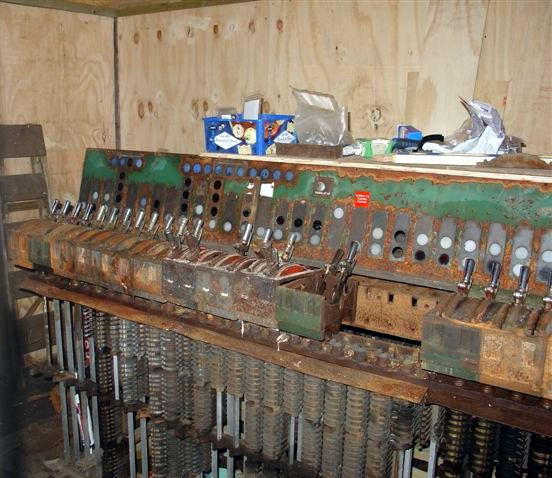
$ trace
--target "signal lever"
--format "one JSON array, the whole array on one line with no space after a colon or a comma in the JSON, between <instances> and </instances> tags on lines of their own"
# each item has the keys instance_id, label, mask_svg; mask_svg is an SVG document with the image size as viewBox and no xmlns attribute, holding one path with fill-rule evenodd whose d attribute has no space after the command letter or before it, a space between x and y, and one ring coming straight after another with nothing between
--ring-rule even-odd
<instances>
[{"instance_id":1,"label":"signal lever","mask_svg":"<svg viewBox=\"0 0 552 478\"><path fill-rule=\"evenodd\" d=\"M175 239L173 234L172 229L174 222L174 216L171 214L167 214L165 217L165 225L163 231L166 241L174 245L174 243Z\"/></svg>"},{"instance_id":2,"label":"signal lever","mask_svg":"<svg viewBox=\"0 0 552 478\"><path fill-rule=\"evenodd\" d=\"M188 218L185 216L181 216L178 220L178 226L176 236L174 240L174 247L179 246L181 247L184 243L184 238L188 235L187 226L188 222Z\"/></svg>"},{"instance_id":3,"label":"signal lever","mask_svg":"<svg viewBox=\"0 0 552 478\"><path fill-rule=\"evenodd\" d=\"M528 283L530 270L528 266L525 265L521 267L518 281L518 285L517 289L513 292L514 304L517 305L522 305L526 299L528 288Z\"/></svg>"},{"instance_id":4,"label":"signal lever","mask_svg":"<svg viewBox=\"0 0 552 478\"><path fill-rule=\"evenodd\" d=\"M471 258L466 258L464 265L464 275L462 281L457 284L457 290L460 295L468 296L468 295L472 285L472 278L475 268L475 261Z\"/></svg>"},{"instance_id":5,"label":"signal lever","mask_svg":"<svg viewBox=\"0 0 552 478\"><path fill-rule=\"evenodd\" d=\"M128 207L124 210L121 226L123 230L123 231L128 232L131 226L132 208Z\"/></svg>"},{"instance_id":6,"label":"signal lever","mask_svg":"<svg viewBox=\"0 0 552 478\"><path fill-rule=\"evenodd\" d=\"M293 232L290 236L287 242L284 250L281 257L281 261L284 263L290 262L291 258L292 258L295 246L295 244L299 239L299 235L297 232Z\"/></svg>"},{"instance_id":7,"label":"signal lever","mask_svg":"<svg viewBox=\"0 0 552 478\"><path fill-rule=\"evenodd\" d=\"M552 308L552 271L550 271L549 274L547 290L547 295L543 298L544 306L545 310L551 310Z\"/></svg>"},{"instance_id":8,"label":"signal lever","mask_svg":"<svg viewBox=\"0 0 552 478\"><path fill-rule=\"evenodd\" d=\"M60 203L58 199L54 199L50 207L50 211L49 212L51 217L55 216Z\"/></svg>"},{"instance_id":9,"label":"signal lever","mask_svg":"<svg viewBox=\"0 0 552 478\"><path fill-rule=\"evenodd\" d=\"M253 225L250 223L246 223L246 225L239 243L235 244L235 248L240 255L245 256L249 249L252 238L253 232Z\"/></svg>"},{"instance_id":10,"label":"signal lever","mask_svg":"<svg viewBox=\"0 0 552 478\"><path fill-rule=\"evenodd\" d=\"M489 283L484 290L485 295L488 300L494 300L495 297L498 291L500 280L500 275L502 267L500 262L494 261L490 262L491 270L491 275Z\"/></svg>"},{"instance_id":11,"label":"signal lever","mask_svg":"<svg viewBox=\"0 0 552 478\"><path fill-rule=\"evenodd\" d=\"M344 251L340 248L341 249L337 249L331 262L327 263L324 268L323 276L318 288L318 293L323 294L326 288L327 277L330 276L336 275L338 270L339 265L344 255Z\"/></svg>"},{"instance_id":12,"label":"signal lever","mask_svg":"<svg viewBox=\"0 0 552 478\"><path fill-rule=\"evenodd\" d=\"M356 263L356 257L360 249L360 243L357 241L352 241L349 248L346 259L340 262L337 269L338 282L332 294L330 302L332 304L339 302L344 290L346 283L352 272ZM337 256L337 251L335 258Z\"/></svg>"},{"instance_id":13,"label":"signal lever","mask_svg":"<svg viewBox=\"0 0 552 478\"><path fill-rule=\"evenodd\" d=\"M202 235L204 223L202 219L198 219L196 225L192 234L186 234L186 241L189 249L196 254L200 252L200 247L199 247Z\"/></svg>"}]
</instances>

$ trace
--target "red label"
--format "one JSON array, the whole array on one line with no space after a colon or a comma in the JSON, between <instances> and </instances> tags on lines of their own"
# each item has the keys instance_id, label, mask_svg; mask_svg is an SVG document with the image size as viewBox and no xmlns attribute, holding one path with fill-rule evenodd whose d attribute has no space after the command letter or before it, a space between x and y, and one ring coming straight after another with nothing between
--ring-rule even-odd
<instances>
[{"instance_id":1,"label":"red label","mask_svg":"<svg viewBox=\"0 0 552 478\"><path fill-rule=\"evenodd\" d=\"M370 202L370 192L368 191L357 191L355 192L354 201L354 207L366 208L369 206Z\"/></svg>"}]
</instances>

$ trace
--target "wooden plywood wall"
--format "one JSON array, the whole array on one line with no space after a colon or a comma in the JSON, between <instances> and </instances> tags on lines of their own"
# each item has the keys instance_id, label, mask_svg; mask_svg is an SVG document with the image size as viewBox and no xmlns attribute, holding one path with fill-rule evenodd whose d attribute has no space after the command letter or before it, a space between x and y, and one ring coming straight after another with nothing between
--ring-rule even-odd
<instances>
[{"instance_id":1,"label":"wooden plywood wall","mask_svg":"<svg viewBox=\"0 0 552 478\"><path fill-rule=\"evenodd\" d=\"M121 135L122 147L197 152L203 149L202 116L214 114L217 107L239 105L245 95L259 92L265 96L265 111L277 113L293 112L296 107L288 85L333 93L340 103L349 106L352 132L357 136L391 136L397 123L409 122L428 132L452 133L467 116L456 97L472 98L475 91L480 97L493 101L504 114L507 131L525 138L531 152L552 152L550 53L552 3L546 2L458 1L435 2L347 1L298 1L263 1L123 18L119 19L119 50Z\"/></svg>"},{"instance_id":2,"label":"wooden plywood wall","mask_svg":"<svg viewBox=\"0 0 552 478\"><path fill-rule=\"evenodd\" d=\"M90 146L115 147L114 114L113 36L113 19L102 17L0 3L0 123L42 123L47 151L48 179L51 197L69 198L73 199L77 196L85 148Z\"/></svg>"}]
</instances>

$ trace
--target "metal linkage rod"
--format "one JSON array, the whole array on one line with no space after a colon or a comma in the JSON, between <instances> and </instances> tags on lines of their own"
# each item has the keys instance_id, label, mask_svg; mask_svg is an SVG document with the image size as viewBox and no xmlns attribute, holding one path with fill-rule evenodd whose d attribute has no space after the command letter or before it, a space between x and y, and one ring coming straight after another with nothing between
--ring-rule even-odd
<instances>
[{"instance_id":1,"label":"metal linkage rod","mask_svg":"<svg viewBox=\"0 0 552 478\"><path fill-rule=\"evenodd\" d=\"M67 400L65 383L61 380L59 383L59 388L62 423L63 445L64 460L68 464L70 460L70 454L69 429L67 409ZM57 363L58 363L59 371L63 371L65 366L64 363L64 353L63 338L61 318L61 305L59 300L55 299L53 302L54 308L55 333L56 339Z\"/></svg>"}]
</instances>

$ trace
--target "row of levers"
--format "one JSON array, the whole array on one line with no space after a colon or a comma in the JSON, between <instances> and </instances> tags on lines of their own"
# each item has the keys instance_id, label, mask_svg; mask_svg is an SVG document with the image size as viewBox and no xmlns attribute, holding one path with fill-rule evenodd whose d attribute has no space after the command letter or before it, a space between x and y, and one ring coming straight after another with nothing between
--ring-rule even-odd
<instances>
[{"instance_id":1,"label":"row of levers","mask_svg":"<svg viewBox=\"0 0 552 478\"><path fill-rule=\"evenodd\" d=\"M8 234L8 253L16 265L32 271L25 286L48 299L52 333L60 346L53 358L61 394L65 458L69 463L94 462L96 476L206 477L211 476L360 478L365 477L552 477L552 215L552 187L536 172L517 178L518 174L445 172L358 167L329 163L291 164L265 158L249 159L89 149L86 155L78 200L53 200L47 217L24 222Z\"/></svg>"}]
</instances>

